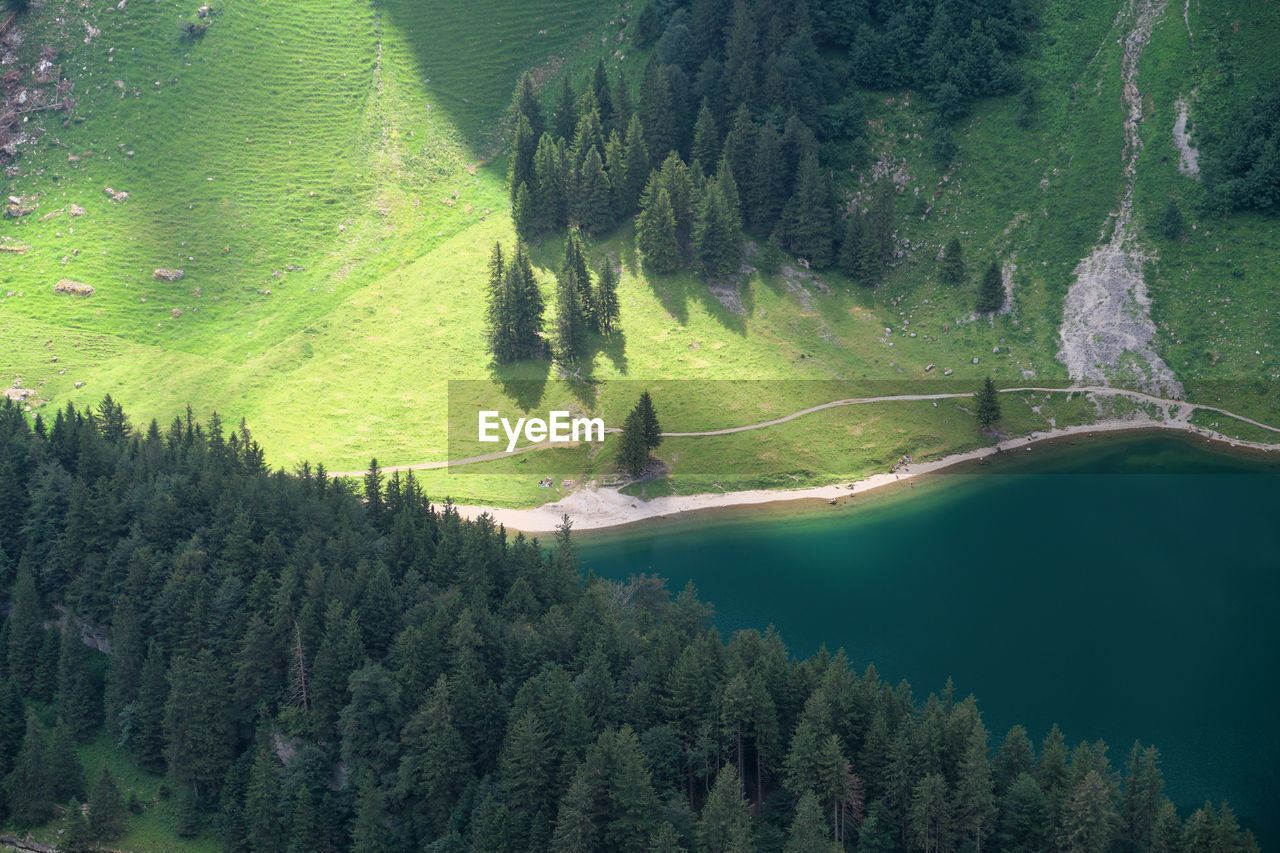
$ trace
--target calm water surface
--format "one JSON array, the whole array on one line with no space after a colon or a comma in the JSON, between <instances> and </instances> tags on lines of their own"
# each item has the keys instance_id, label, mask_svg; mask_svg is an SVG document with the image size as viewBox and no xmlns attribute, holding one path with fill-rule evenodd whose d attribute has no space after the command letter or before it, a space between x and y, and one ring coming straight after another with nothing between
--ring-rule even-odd
<instances>
[{"instance_id":1,"label":"calm water surface","mask_svg":"<svg viewBox=\"0 0 1280 853\"><path fill-rule=\"evenodd\" d=\"M714 603L721 632L776 624L794 655L809 656L821 645L845 648L858 670L871 660L890 683L907 677L919 698L953 678L959 694L975 693L996 745L1010 725L1022 722L1037 743L1056 721L1071 743L1104 738L1114 766L1121 766L1135 738L1161 748L1167 792L1184 814L1207 799L1229 801L1267 849L1280 845L1280 624L1280 464L1224 455L1186 437L1147 435L1010 455L976 473L942 476L888 498L864 498L865 505L788 515L685 520L581 539L584 565L611 579L646 571L666 576L674 592L692 578L703 599Z\"/></svg>"}]
</instances>

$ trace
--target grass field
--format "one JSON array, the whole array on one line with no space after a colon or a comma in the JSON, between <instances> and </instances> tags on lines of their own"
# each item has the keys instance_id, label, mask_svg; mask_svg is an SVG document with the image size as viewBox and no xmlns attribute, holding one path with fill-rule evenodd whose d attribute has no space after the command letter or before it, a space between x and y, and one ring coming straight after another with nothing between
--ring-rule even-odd
<instances>
[{"instance_id":1,"label":"grass field","mask_svg":"<svg viewBox=\"0 0 1280 853\"><path fill-rule=\"evenodd\" d=\"M879 289L864 289L833 273L748 277L723 301L695 276L646 277L626 226L590 248L595 261L611 256L623 267L621 328L570 378L546 362L494 369L485 354L481 321L485 262L493 242L513 243L504 183L503 118L517 75L529 68L543 81L585 73L600 55L633 76L645 61L621 35L626 10L616 4L569 0L536 4L321 0L306 9L236 2L219 5L207 34L191 42L179 32L191 9L167 0L116 11L76 10L61 27L40 18L24 50L48 41L69 45L58 61L76 81L77 111L66 126L48 114L43 135L5 179L6 192L38 201L36 213L0 224L0 238L27 251L0 256L0 382L33 389L40 404L89 406L111 392L137 420L169 420L186 406L248 423L278 466L320 461L334 471L453 458L494 449L473 442L474 403L545 412L554 402L619 423L641 387L652 389L666 429L694 431L759 422L842 395L848 382L879 389L970 391L988 374L1002 384L1066 385L1066 370L1055 359L1062 301L1076 264L1091 248L1122 187L1122 137L1114 1L1046 6L1024 70L1039 107L1023 127L1013 98L985 100L955 126L958 157L945 167L933 161L921 136L928 105L905 92L867 94L870 161L889 161L904 177L898 236L906 251ZM1240 216L1207 225L1176 246L1157 238L1150 280L1163 353L1197 399L1264 419L1280 411L1274 393L1275 263L1264 220ZM875 471L904 451L919 456L970 447L982 437L952 408L896 403L853 415L849 409L725 439L673 440L663 448L671 489L807 484ZM1139 212L1146 218L1171 194L1196 191L1168 162L1171 98L1214 70L1185 58L1194 45L1172 11L1157 29L1140 79L1153 98L1139 180ZM547 500L535 484L544 461L581 479L610 477L609 446L420 474L433 495L522 506ZM1013 310L992 320L973 318L974 281L991 260L1013 264ZM938 281L935 254L953 234L963 241L972 281L954 287ZM1193 9L1192 26L1229 28L1232 14L1262 28L1267 14L1239 2L1222 14ZM550 296L560 245L533 246L542 286ZM1006 428L1029 431L1046 421L1027 410L1006 408ZM1215 284L1239 268L1213 320L1201 316ZM64 276L97 288L89 298L55 294L52 285ZM1097 417L1092 408L1049 402L1060 419ZM866 169L840 178L848 194L863 187ZM158 267L186 271L174 284L153 279ZM85 44L85 22L101 31ZM131 194L113 202L105 186Z\"/></svg>"}]
</instances>

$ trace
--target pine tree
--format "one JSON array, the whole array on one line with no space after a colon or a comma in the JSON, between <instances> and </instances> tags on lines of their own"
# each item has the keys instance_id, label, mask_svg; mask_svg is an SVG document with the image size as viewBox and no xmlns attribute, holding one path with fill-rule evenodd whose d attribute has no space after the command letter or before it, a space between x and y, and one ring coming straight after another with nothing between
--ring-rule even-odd
<instances>
[{"instance_id":1,"label":"pine tree","mask_svg":"<svg viewBox=\"0 0 1280 853\"><path fill-rule=\"evenodd\" d=\"M606 257L601 266L597 277L596 298L594 305L593 321L597 332L603 335L610 335L617 327L620 315L620 304L618 295L619 275L610 257Z\"/></svg>"},{"instance_id":2,"label":"pine tree","mask_svg":"<svg viewBox=\"0 0 1280 853\"><path fill-rule=\"evenodd\" d=\"M638 410L634 409L628 414L623 426L616 452L617 465L630 476L637 477L643 474L648 465L649 451L644 435L643 419Z\"/></svg>"},{"instance_id":3,"label":"pine tree","mask_svg":"<svg viewBox=\"0 0 1280 853\"><path fill-rule=\"evenodd\" d=\"M78 622L69 612L66 626L61 635L59 665L57 706L59 718L67 723L77 741L82 743L88 741L102 721L102 701L100 689L94 682L91 670L90 651L80 639Z\"/></svg>"},{"instance_id":4,"label":"pine tree","mask_svg":"<svg viewBox=\"0 0 1280 853\"><path fill-rule=\"evenodd\" d=\"M173 663L170 677L171 689L164 710L165 759L171 779L180 786L189 786L197 798L204 792L215 793L233 757L235 734L225 687L226 675L210 650L202 649L193 657L179 657Z\"/></svg>"},{"instance_id":5,"label":"pine tree","mask_svg":"<svg viewBox=\"0 0 1280 853\"><path fill-rule=\"evenodd\" d=\"M742 796L742 782L734 765L730 763L722 767L700 816L697 829L699 849L711 853L748 853L752 850L750 836L750 813L749 804Z\"/></svg>"},{"instance_id":6,"label":"pine tree","mask_svg":"<svg viewBox=\"0 0 1280 853\"><path fill-rule=\"evenodd\" d=\"M978 426L982 429L987 429L1000 419L1001 415L998 395L992 378L988 376L984 381L982 389L975 396L975 416Z\"/></svg>"},{"instance_id":7,"label":"pine tree","mask_svg":"<svg viewBox=\"0 0 1280 853\"><path fill-rule=\"evenodd\" d=\"M695 123L693 141L690 153L691 162L699 164L700 177L705 175L715 168L720 158L720 142L719 133L708 100L704 97Z\"/></svg>"},{"instance_id":8,"label":"pine tree","mask_svg":"<svg viewBox=\"0 0 1280 853\"><path fill-rule=\"evenodd\" d=\"M997 839L1000 849L1012 853L1034 853L1048 848L1052 834L1052 825L1048 801L1036 780L1028 772L1023 772L1012 781L1001 800Z\"/></svg>"},{"instance_id":9,"label":"pine tree","mask_svg":"<svg viewBox=\"0 0 1280 853\"><path fill-rule=\"evenodd\" d=\"M104 763L95 782L88 801L90 829L94 838L101 841L113 841L125 834L125 813L124 802L117 784L108 767Z\"/></svg>"},{"instance_id":10,"label":"pine tree","mask_svg":"<svg viewBox=\"0 0 1280 853\"><path fill-rule=\"evenodd\" d=\"M774 237L784 249L808 261L812 267L823 268L831 264L832 257L832 227L833 223L832 192L829 177L819 167L816 156L809 156L800 164L797 174L795 191L783 211L774 232Z\"/></svg>"},{"instance_id":11,"label":"pine tree","mask_svg":"<svg viewBox=\"0 0 1280 853\"><path fill-rule=\"evenodd\" d=\"M992 313L998 311L1004 305L1005 297L1002 275L999 267L994 260L985 271L979 288L976 309L977 313Z\"/></svg>"},{"instance_id":12,"label":"pine tree","mask_svg":"<svg viewBox=\"0 0 1280 853\"><path fill-rule=\"evenodd\" d=\"M517 202L518 188L522 184L533 186L536 179L535 164L535 154L541 137L535 135L527 119L522 115L518 120L509 169L508 182L513 205Z\"/></svg>"},{"instance_id":13,"label":"pine tree","mask_svg":"<svg viewBox=\"0 0 1280 853\"><path fill-rule=\"evenodd\" d=\"M1136 741L1129 754L1121 805L1122 837L1133 850L1147 850L1152 847L1155 830L1163 797L1163 782L1159 768L1160 754L1154 746L1143 748Z\"/></svg>"},{"instance_id":14,"label":"pine tree","mask_svg":"<svg viewBox=\"0 0 1280 853\"><path fill-rule=\"evenodd\" d=\"M522 180L513 196L512 218L517 235L523 239L527 239L536 233L536 212L527 183Z\"/></svg>"},{"instance_id":15,"label":"pine tree","mask_svg":"<svg viewBox=\"0 0 1280 853\"><path fill-rule=\"evenodd\" d=\"M643 436L645 445L648 450L653 450L662 444L661 426L651 397L648 391L643 391L640 395L635 409L638 413L643 427Z\"/></svg>"},{"instance_id":16,"label":"pine tree","mask_svg":"<svg viewBox=\"0 0 1280 853\"><path fill-rule=\"evenodd\" d=\"M1185 226L1185 221L1176 200L1170 199L1163 211L1160 218L1160 231L1168 240L1175 240L1182 236Z\"/></svg>"},{"instance_id":17,"label":"pine tree","mask_svg":"<svg viewBox=\"0 0 1280 853\"><path fill-rule=\"evenodd\" d=\"M540 103L535 92L535 85L532 75L526 72L522 75L515 92L513 105L517 123L522 118L528 122L535 140L541 137L546 128Z\"/></svg>"},{"instance_id":18,"label":"pine tree","mask_svg":"<svg viewBox=\"0 0 1280 853\"><path fill-rule=\"evenodd\" d=\"M953 236L945 246L939 274L942 281L953 284L958 283L964 279L966 272L962 246L958 238Z\"/></svg>"},{"instance_id":19,"label":"pine tree","mask_svg":"<svg viewBox=\"0 0 1280 853\"><path fill-rule=\"evenodd\" d=\"M624 158L626 183L624 189L624 210L628 212L636 207L651 170L651 165L649 151L645 141L643 126L638 115L632 115L626 128Z\"/></svg>"},{"instance_id":20,"label":"pine tree","mask_svg":"<svg viewBox=\"0 0 1280 853\"><path fill-rule=\"evenodd\" d=\"M51 817L54 801L52 780L49 773L48 747L45 738L45 733L32 710L27 713L25 733L20 749L13 761L13 767L4 781L6 799L11 819L20 826L30 826L42 824Z\"/></svg>"},{"instance_id":21,"label":"pine tree","mask_svg":"<svg viewBox=\"0 0 1280 853\"><path fill-rule=\"evenodd\" d=\"M643 209L636 225L636 237L637 245L644 257L645 268L652 273L663 274L674 272L680 264L681 255L676 233L676 221L672 209L670 197L666 189L657 189Z\"/></svg>"},{"instance_id":22,"label":"pine tree","mask_svg":"<svg viewBox=\"0 0 1280 853\"><path fill-rule=\"evenodd\" d=\"M395 791L398 800L407 804L407 817L421 837L433 837L445 831L450 812L472 775L465 745L454 724L449 685L442 674L432 688L426 700L406 725L401 734L401 754Z\"/></svg>"},{"instance_id":23,"label":"pine tree","mask_svg":"<svg viewBox=\"0 0 1280 853\"><path fill-rule=\"evenodd\" d=\"M720 187L716 182L709 182L703 193L693 231L693 245L695 254L704 273L709 277L724 277L736 272L741 262L742 254L742 244L739 231L735 227L735 219Z\"/></svg>"},{"instance_id":24,"label":"pine tree","mask_svg":"<svg viewBox=\"0 0 1280 853\"><path fill-rule=\"evenodd\" d=\"M800 796L787 837L784 853L819 853L819 851L838 851L844 849L831 840L829 827L821 805L816 795L811 791L806 791Z\"/></svg>"},{"instance_id":25,"label":"pine tree","mask_svg":"<svg viewBox=\"0 0 1280 853\"><path fill-rule=\"evenodd\" d=\"M517 244L515 254L505 277L505 283L511 307L512 339L512 352L515 358L521 360L536 357L542 349L542 334L544 327L545 304L541 290L538 284L526 249L523 244Z\"/></svg>"},{"instance_id":26,"label":"pine tree","mask_svg":"<svg viewBox=\"0 0 1280 853\"><path fill-rule=\"evenodd\" d=\"M558 144L549 133L541 137L534 155L534 182L539 191L531 196L530 226L536 233L560 227L567 222L566 177L567 168L562 142Z\"/></svg>"},{"instance_id":27,"label":"pine tree","mask_svg":"<svg viewBox=\"0 0 1280 853\"><path fill-rule=\"evenodd\" d=\"M42 625L43 615L30 562L24 554L18 565L16 581L11 593L12 611L8 621L8 640L7 657L8 671L18 688L24 693L31 693L35 686L35 677L45 636Z\"/></svg>"},{"instance_id":28,"label":"pine tree","mask_svg":"<svg viewBox=\"0 0 1280 853\"><path fill-rule=\"evenodd\" d=\"M555 137L571 142L578 122L577 98L574 92L568 75L561 77L561 85L554 114L553 123Z\"/></svg>"},{"instance_id":29,"label":"pine tree","mask_svg":"<svg viewBox=\"0 0 1280 853\"><path fill-rule=\"evenodd\" d=\"M357 791L355 820L352 830L351 849L352 853L382 853L392 848L392 837L385 808L385 796L371 773L365 773L361 778Z\"/></svg>"},{"instance_id":30,"label":"pine tree","mask_svg":"<svg viewBox=\"0 0 1280 853\"><path fill-rule=\"evenodd\" d=\"M268 733L264 729L259 732L259 744L255 751L246 790L244 819L246 824L248 848L253 853L267 853L276 849L283 832L279 807L281 779L280 764L271 748Z\"/></svg>"},{"instance_id":31,"label":"pine tree","mask_svg":"<svg viewBox=\"0 0 1280 853\"><path fill-rule=\"evenodd\" d=\"M581 286L576 269L569 268L563 271L557 277L557 291L556 336L555 354L558 361L565 363L574 363L585 354L587 321L581 301Z\"/></svg>"},{"instance_id":32,"label":"pine tree","mask_svg":"<svg viewBox=\"0 0 1280 853\"><path fill-rule=\"evenodd\" d=\"M595 295L585 249L580 233L572 228L566 238L564 255L559 272L560 277L572 274L576 285L576 295L583 317L593 322L595 314Z\"/></svg>"},{"instance_id":33,"label":"pine tree","mask_svg":"<svg viewBox=\"0 0 1280 853\"><path fill-rule=\"evenodd\" d=\"M64 801L71 797L83 799L86 794L84 769L77 753L75 735L70 727L62 721L55 727L49 747L47 764L44 769L49 775L52 781L52 794L55 801Z\"/></svg>"},{"instance_id":34,"label":"pine tree","mask_svg":"<svg viewBox=\"0 0 1280 853\"><path fill-rule=\"evenodd\" d=\"M1064 807L1058 839L1059 847L1065 853L1106 853L1114 843L1120 821L1112 800L1111 787L1096 770L1090 770L1073 789Z\"/></svg>"},{"instance_id":35,"label":"pine tree","mask_svg":"<svg viewBox=\"0 0 1280 853\"><path fill-rule=\"evenodd\" d=\"M952 817L946 782L942 775L934 773L923 777L915 786L912 794L909 815L909 832L912 850L933 853L952 849Z\"/></svg>"}]
</instances>

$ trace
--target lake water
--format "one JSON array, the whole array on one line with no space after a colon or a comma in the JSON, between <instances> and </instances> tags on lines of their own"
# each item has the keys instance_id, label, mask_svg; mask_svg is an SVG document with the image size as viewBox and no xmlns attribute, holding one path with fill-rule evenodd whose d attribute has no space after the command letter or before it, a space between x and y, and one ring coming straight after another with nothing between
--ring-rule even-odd
<instances>
[{"instance_id":1,"label":"lake water","mask_svg":"<svg viewBox=\"0 0 1280 853\"><path fill-rule=\"evenodd\" d=\"M886 680L908 679L920 699L953 677L959 695L976 694L995 747L1010 725L1022 722L1037 744L1055 721L1070 743L1105 738L1113 766L1121 766L1135 738L1162 750L1166 791L1184 815L1207 800L1228 800L1266 849L1280 843L1280 625L1280 464L1225 454L1189 437L1147 434L1010 454L978 470L937 477L886 497L868 496L846 507L727 517L691 517L621 532L581 536L583 566L612 579L643 572L664 575L675 592L692 578L702 598L715 604L720 631L776 625L795 656L809 656L822 644L846 649L857 670L873 661Z\"/></svg>"}]
</instances>

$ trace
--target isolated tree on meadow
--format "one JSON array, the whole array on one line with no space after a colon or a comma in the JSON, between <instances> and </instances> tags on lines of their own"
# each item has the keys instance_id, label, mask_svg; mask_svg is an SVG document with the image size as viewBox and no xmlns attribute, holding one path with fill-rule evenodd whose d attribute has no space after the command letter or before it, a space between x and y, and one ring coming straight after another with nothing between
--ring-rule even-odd
<instances>
[{"instance_id":1,"label":"isolated tree on meadow","mask_svg":"<svg viewBox=\"0 0 1280 853\"><path fill-rule=\"evenodd\" d=\"M616 455L618 466L634 477L642 474L648 465L650 451L660 445L662 440L660 423L648 391L642 393L636 405L627 416L623 426Z\"/></svg>"},{"instance_id":2,"label":"isolated tree on meadow","mask_svg":"<svg viewBox=\"0 0 1280 853\"><path fill-rule=\"evenodd\" d=\"M992 378L988 376L984 381L983 387L975 396L975 417L980 428L986 429L999 420L1001 415L997 392Z\"/></svg>"},{"instance_id":3,"label":"isolated tree on meadow","mask_svg":"<svg viewBox=\"0 0 1280 853\"><path fill-rule=\"evenodd\" d=\"M1005 296L1001 271L997 261L992 261L985 271L979 288L976 309L977 313L993 313L999 310L1004 304Z\"/></svg>"},{"instance_id":4,"label":"isolated tree on meadow","mask_svg":"<svg viewBox=\"0 0 1280 853\"><path fill-rule=\"evenodd\" d=\"M945 246L939 272L940 277L945 283L955 284L963 281L966 271L962 246L957 237L953 237Z\"/></svg>"}]
</instances>

